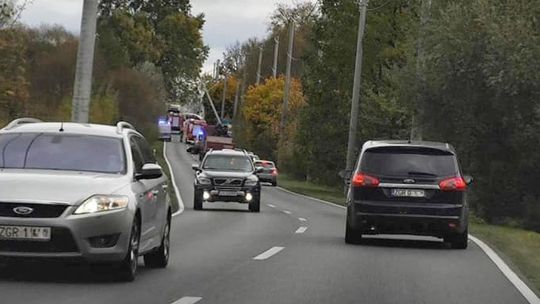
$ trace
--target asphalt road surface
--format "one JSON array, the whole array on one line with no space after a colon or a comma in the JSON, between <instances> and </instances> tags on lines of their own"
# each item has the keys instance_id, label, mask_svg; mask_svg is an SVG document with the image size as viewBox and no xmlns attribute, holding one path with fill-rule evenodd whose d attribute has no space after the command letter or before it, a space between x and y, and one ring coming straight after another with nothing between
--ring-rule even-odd
<instances>
[{"instance_id":1,"label":"asphalt road surface","mask_svg":"<svg viewBox=\"0 0 540 304\"><path fill-rule=\"evenodd\" d=\"M56 304L71 303L161 303L165 304L218 303L402 303L517 304L528 303L478 246L471 243L468 250L451 250L438 239L410 237L406 239L382 236L371 239L364 245L345 245L344 238L345 210L269 187L263 189L260 214L247 213L247 206L232 204L205 205L205 211L193 211L193 175L191 164L196 162L181 143L167 144L167 151L186 210L174 219L171 235L171 258L169 268L161 270L141 268L138 279L133 283L116 282L104 269L92 269L88 266L46 263L6 265L0 266L0 303L52 303Z\"/></svg>"}]
</instances>

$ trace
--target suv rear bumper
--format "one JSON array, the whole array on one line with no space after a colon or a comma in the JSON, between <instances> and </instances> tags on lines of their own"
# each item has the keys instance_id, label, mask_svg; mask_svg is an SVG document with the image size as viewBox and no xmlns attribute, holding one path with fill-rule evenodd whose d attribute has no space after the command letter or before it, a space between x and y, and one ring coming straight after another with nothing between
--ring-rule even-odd
<instances>
[{"instance_id":1,"label":"suv rear bumper","mask_svg":"<svg viewBox=\"0 0 540 304\"><path fill-rule=\"evenodd\" d=\"M468 209L466 205L441 204L425 203L382 202L357 201L348 205L348 210L349 222L353 229L361 231L366 234L407 234L443 237L450 234L462 233L467 229L468 223Z\"/></svg>"}]
</instances>

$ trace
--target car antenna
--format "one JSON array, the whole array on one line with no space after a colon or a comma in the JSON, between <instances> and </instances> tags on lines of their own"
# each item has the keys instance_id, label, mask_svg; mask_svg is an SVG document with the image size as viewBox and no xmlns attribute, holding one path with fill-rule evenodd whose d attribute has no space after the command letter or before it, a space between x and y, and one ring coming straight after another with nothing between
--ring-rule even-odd
<instances>
[{"instance_id":1,"label":"car antenna","mask_svg":"<svg viewBox=\"0 0 540 304\"><path fill-rule=\"evenodd\" d=\"M60 127L59 132L64 132L65 131L64 128L64 122L61 122L61 126Z\"/></svg>"}]
</instances>

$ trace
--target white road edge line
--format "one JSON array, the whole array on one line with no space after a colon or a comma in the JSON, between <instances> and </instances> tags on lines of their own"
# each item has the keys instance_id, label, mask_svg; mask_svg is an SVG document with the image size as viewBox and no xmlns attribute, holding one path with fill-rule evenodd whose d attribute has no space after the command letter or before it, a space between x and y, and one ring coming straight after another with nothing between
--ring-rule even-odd
<instances>
[{"instance_id":1,"label":"white road edge line","mask_svg":"<svg viewBox=\"0 0 540 304\"><path fill-rule=\"evenodd\" d=\"M303 222L307 222L307 219L303 218L299 218L298 217L299 221Z\"/></svg>"},{"instance_id":2,"label":"white road edge line","mask_svg":"<svg viewBox=\"0 0 540 304\"><path fill-rule=\"evenodd\" d=\"M169 160L168 159L166 153L166 146L167 148L166 142L164 142L163 151L163 156L168 167L170 173L173 186L179 205L179 210L173 214L171 215L174 217L178 216L178 215L182 214L185 208L183 201L180 195L180 192L177 186L172 167Z\"/></svg>"},{"instance_id":3,"label":"white road edge line","mask_svg":"<svg viewBox=\"0 0 540 304\"><path fill-rule=\"evenodd\" d=\"M526 299L530 304L540 304L540 299L517 275L489 246L479 239L469 234L469 238L481 248L484 252L493 262L506 277L518 290Z\"/></svg>"},{"instance_id":4,"label":"white road edge line","mask_svg":"<svg viewBox=\"0 0 540 304\"><path fill-rule=\"evenodd\" d=\"M479 239L469 234L470 239L478 246L482 249L482 250L492 261L499 269L503 274L522 295L530 304L540 304L540 299L519 277L489 246ZM330 202L311 197L290 191L281 187L276 187L279 189L287 193L305 198L311 200L343 209L346 209L346 207Z\"/></svg>"},{"instance_id":5,"label":"white road edge line","mask_svg":"<svg viewBox=\"0 0 540 304\"><path fill-rule=\"evenodd\" d=\"M253 260L265 260L269 258L278 253L284 249L284 247L274 247L270 249L253 258Z\"/></svg>"},{"instance_id":6,"label":"white road edge line","mask_svg":"<svg viewBox=\"0 0 540 304\"><path fill-rule=\"evenodd\" d=\"M271 204L267 204L268 207L275 208L276 206Z\"/></svg>"},{"instance_id":7,"label":"white road edge line","mask_svg":"<svg viewBox=\"0 0 540 304\"><path fill-rule=\"evenodd\" d=\"M184 297L174 302L173 304L194 304L198 302L203 299L200 297Z\"/></svg>"},{"instance_id":8,"label":"white road edge line","mask_svg":"<svg viewBox=\"0 0 540 304\"><path fill-rule=\"evenodd\" d=\"M296 231L295 233L297 234L301 234L305 233L308 228L309 227L301 226L303 227L299 227Z\"/></svg>"},{"instance_id":9,"label":"white road edge line","mask_svg":"<svg viewBox=\"0 0 540 304\"><path fill-rule=\"evenodd\" d=\"M293 212L286 210L281 211L286 214L291 215L292 213Z\"/></svg>"}]
</instances>

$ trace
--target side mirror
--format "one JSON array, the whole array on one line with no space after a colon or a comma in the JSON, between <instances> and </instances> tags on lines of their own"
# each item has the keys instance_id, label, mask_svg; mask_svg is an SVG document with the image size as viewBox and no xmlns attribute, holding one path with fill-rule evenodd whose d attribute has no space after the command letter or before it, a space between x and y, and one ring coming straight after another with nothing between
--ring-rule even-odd
<instances>
[{"instance_id":1,"label":"side mirror","mask_svg":"<svg viewBox=\"0 0 540 304\"><path fill-rule=\"evenodd\" d=\"M136 174L136 179L139 180L148 180L155 179L159 178L163 176L163 172L161 167L157 164L148 163L148 164L143 165L141 172L141 173Z\"/></svg>"},{"instance_id":2,"label":"side mirror","mask_svg":"<svg viewBox=\"0 0 540 304\"><path fill-rule=\"evenodd\" d=\"M470 175L464 175L463 178L464 179L466 184L469 185L473 183L474 182L474 178Z\"/></svg>"},{"instance_id":3,"label":"side mirror","mask_svg":"<svg viewBox=\"0 0 540 304\"><path fill-rule=\"evenodd\" d=\"M192 164L192 170L197 171L201 170L200 169L199 165L197 164Z\"/></svg>"}]
</instances>

